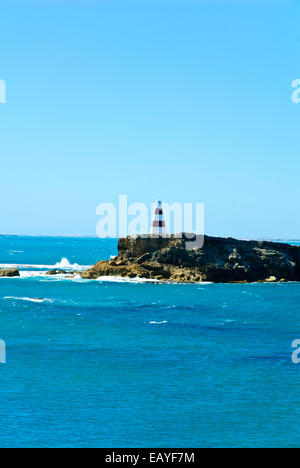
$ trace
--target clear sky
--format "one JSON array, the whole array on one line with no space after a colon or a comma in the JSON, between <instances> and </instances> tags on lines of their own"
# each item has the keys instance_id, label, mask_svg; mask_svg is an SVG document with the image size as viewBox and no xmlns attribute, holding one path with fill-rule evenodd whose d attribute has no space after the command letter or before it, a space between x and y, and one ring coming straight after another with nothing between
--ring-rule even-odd
<instances>
[{"instance_id":1,"label":"clear sky","mask_svg":"<svg viewBox=\"0 0 300 468\"><path fill-rule=\"evenodd\" d=\"M292 81L300 77L300 0L278 0L42 0L2 0L0 22L0 77L7 83L7 104L0 104L1 203L0 233L43 235L96 235L96 207L101 202L115 202L120 194L128 194L129 202L154 202L158 197L167 202L204 202L206 207L206 234L252 238L265 237L300 238L299 202L300 198L300 106L291 103Z\"/></svg>"}]
</instances>

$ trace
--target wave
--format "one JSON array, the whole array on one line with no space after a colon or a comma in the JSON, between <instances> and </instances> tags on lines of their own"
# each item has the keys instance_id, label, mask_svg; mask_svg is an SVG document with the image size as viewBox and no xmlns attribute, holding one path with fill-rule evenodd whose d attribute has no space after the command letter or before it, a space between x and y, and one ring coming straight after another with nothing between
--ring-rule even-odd
<instances>
[{"instance_id":1,"label":"wave","mask_svg":"<svg viewBox=\"0 0 300 468\"><path fill-rule=\"evenodd\" d=\"M60 262L56 263L54 267L55 268L73 269L80 269L85 267L82 267L78 264L77 263L71 264L69 260L65 257L63 257Z\"/></svg>"},{"instance_id":2,"label":"wave","mask_svg":"<svg viewBox=\"0 0 300 468\"><path fill-rule=\"evenodd\" d=\"M4 264L0 264L0 268L5 268L10 269L17 268L21 269L22 268L34 269L32 268L41 269L45 269L49 268L50 270L51 266L53 268L54 266L47 265L43 265L25 264L10 264L2 263Z\"/></svg>"},{"instance_id":3,"label":"wave","mask_svg":"<svg viewBox=\"0 0 300 468\"><path fill-rule=\"evenodd\" d=\"M133 278L127 278L121 277L115 276L117 277L107 276L101 276L96 279L96 281L103 282L125 283L133 283L137 284L148 283L159 283L162 281L157 280L142 278L137 278L139 277Z\"/></svg>"},{"instance_id":4,"label":"wave","mask_svg":"<svg viewBox=\"0 0 300 468\"><path fill-rule=\"evenodd\" d=\"M73 270L81 270L79 271L85 270L91 268L91 265L80 265L76 263L72 264L70 262L67 258L63 257L60 261L53 265L35 264L5 264L7 263L0 264L0 268L4 268L11 269L9 268L28 269L48 270L55 269L64 269L72 271Z\"/></svg>"},{"instance_id":5,"label":"wave","mask_svg":"<svg viewBox=\"0 0 300 468\"><path fill-rule=\"evenodd\" d=\"M85 282L91 280L85 280L81 278L79 274L75 274L71 271L67 272L64 274L59 274L51 276L52 275L46 275L47 271L38 270L22 271L21 269L19 277L0 277L0 280L18 280L33 279L37 279L41 281L49 281L53 282L58 281L76 281Z\"/></svg>"},{"instance_id":6,"label":"wave","mask_svg":"<svg viewBox=\"0 0 300 468\"><path fill-rule=\"evenodd\" d=\"M13 297L7 296L9 297L4 297L4 299L9 300L16 300L32 302L37 303L41 303L48 302L50 303L54 302L50 299L35 298L21 297Z\"/></svg>"},{"instance_id":7,"label":"wave","mask_svg":"<svg viewBox=\"0 0 300 468\"><path fill-rule=\"evenodd\" d=\"M45 271L20 271L20 277L21 279L45 277L48 278ZM49 276L49 278L53 278L51 277Z\"/></svg>"},{"instance_id":8,"label":"wave","mask_svg":"<svg viewBox=\"0 0 300 468\"><path fill-rule=\"evenodd\" d=\"M139 277L133 278L105 276L101 276L96 279L84 279L78 274L74 274L75 271L66 267L61 267L62 263L54 265L6 265L4 266L0 264L0 268L18 268L20 271L20 277L4 277L0 279L14 279L12 280L36 278L42 281L65 281L85 282L83 283L96 281L99 282L116 283L147 284L158 284L184 286L193 284L191 283L180 283L164 281L154 279L140 278ZM52 269L64 269L66 273L62 273L54 275L47 275L46 273ZM76 268L77 271L82 271L89 268L88 266ZM201 284L205 285L210 283L206 282ZM199 282L194 285L199 286ZM205 288L197 288L201 290ZM21 269L23 266L24 270Z\"/></svg>"},{"instance_id":9,"label":"wave","mask_svg":"<svg viewBox=\"0 0 300 468\"><path fill-rule=\"evenodd\" d=\"M154 321L150 321L152 322L149 322L149 324L158 324L156 325L166 324L169 322L167 321L158 322Z\"/></svg>"}]
</instances>

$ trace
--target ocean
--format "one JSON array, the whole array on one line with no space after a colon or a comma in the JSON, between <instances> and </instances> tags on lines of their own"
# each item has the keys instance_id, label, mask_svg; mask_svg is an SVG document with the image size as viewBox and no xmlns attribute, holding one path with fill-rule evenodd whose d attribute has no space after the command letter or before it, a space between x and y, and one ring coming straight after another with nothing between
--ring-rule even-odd
<instances>
[{"instance_id":1,"label":"ocean","mask_svg":"<svg viewBox=\"0 0 300 468\"><path fill-rule=\"evenodd\" d=\"M264 284L153 284L138 282L71 279L64 277L45 277L44 272L54 266L72 269L84 268L117 253L117 240L13 237L0 236L0 267L15 265L21 266L22 278L0 278L0 339L6 342L7 364L0 364L0 414L1 420L0 447L171 447L300 447L300 366L292 363L292 342L300 337L300 283Z\"/></svg>"}]
</instances>

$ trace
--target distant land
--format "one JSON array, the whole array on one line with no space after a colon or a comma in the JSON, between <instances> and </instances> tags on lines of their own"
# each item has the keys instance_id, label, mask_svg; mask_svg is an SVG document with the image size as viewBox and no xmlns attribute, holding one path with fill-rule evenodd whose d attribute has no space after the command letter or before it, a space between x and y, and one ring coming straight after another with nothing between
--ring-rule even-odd
<instances>
[{"instance_id":1,"label":"distant land","mask_svg":"<svg viewBox=\"0 0 300 468\"><path fill-rule=\"evenodd\" d=\"M99 238L100 240L106 238L100 238L96 235L63 235L65 234L57 235L39 235L33 234L35 235L23 234L7 234L3 233L5 234L0 234L0 237L13 237L17 238L21 237L40 238L81 238L94 239ZM300 242L300 238L281 238L261 237L245 238L237 236L237 239L248 241L256 241L279 242ZM228 237L224 236L223 238L230 238L230 236ZM119 238L115 238L116 240ZM210 236L213 237L215 236Z\"/></svg>"}]
</instances>

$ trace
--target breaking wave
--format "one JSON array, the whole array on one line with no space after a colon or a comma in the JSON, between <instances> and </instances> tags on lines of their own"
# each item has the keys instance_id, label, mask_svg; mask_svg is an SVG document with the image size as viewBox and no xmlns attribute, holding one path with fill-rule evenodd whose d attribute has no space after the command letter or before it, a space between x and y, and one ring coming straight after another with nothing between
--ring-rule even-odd
<instances>
[{"instance_id":1,"label":"breaking wave","mask_svg":"<svg viewBox=\"0 0 300 468\"><path fill-rule=\"evenodd\" d=\"M9 300L15 300L26 301L36 303L42 303L46 302L50 303L54 302L50 299L35 298L21 297L15 297L7 296L9 297L4 297L4 299Z\"/></svg>"},{"instance_id":2,"label":"breaking wave","mask_svg":"<svg viewBox=\"0 0 300 468\"><path fill-rule=\"evenodd\" d=\"M79 271L85 270L91 268L91 265L80 265L76 263L72 264L70 262L67 258L63 257L60 261L53 265L35 264L0 264L0 268L4 268L11 269L15 268L22 269L28 269L47 270L56 269L77 270L81 270Z\"/></svg>"},{"instance_id":3,"label":"breaking wave","mask_svg":"<svg viewBox=\"0 0 300 468\"><path fill-rule=\"evenodd\" d=\"M76 263L75 264L71 264L69 260L67 258L63 257L60 262L56 263L54 266L54 268L58 268L71 269L71 270L85 268Z\"/></svg>"},{"instance_id":4,"label":"breaking wave","mask_svg":"<svg viewBox=\"0 0 300 468\"><path fill-rule=\"evenodd\" d=\"M141 278L130 278L106 276L101 276L96 279L96 281L103 282L125 283L136 283L134 284L143 283L158 283L161 281L151 279Z\"/></svg>"},{"instance_id":5,"label":"breaking wave","mask_svg":"<svg viewBox=\"0 0 300 468\"><path fill-rule=\"evenodd\" d=\"M156 324L157 325L166 324L169 322L167 321L158 322L156 321L152 321L148 323L151 324Z\"/></svg>"}]
</instances>

